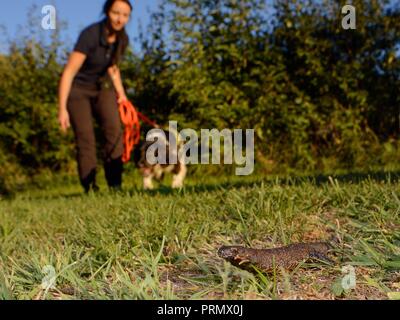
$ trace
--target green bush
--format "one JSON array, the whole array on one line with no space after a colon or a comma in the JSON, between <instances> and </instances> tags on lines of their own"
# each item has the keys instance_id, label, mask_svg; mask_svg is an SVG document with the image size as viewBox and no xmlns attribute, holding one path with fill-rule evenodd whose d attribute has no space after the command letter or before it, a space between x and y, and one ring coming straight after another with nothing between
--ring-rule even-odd
<instances>
[{"instance_id":1,"label":"green bush","mask_svg":"<svg viewBox=\"0 0 400 320\"><path fill-rule=\"evenodd\" d=\"M399 117L400 93L400 61L398 55L400 32L400 5L383 0L365 1L357 0L352 3L357 9L357 30L345 30L341 28L341 7L346 2L329 0L321 4L307 0L293 0L275 1L273 13L263 0L228 0L212 1L164 0L153 16L148 28L140 37L142 54L130 51L121 66L126 88L131 99L140 110L159 123L164 124L170 119L178 120L180 128L231 128L254 128L256 133L256 152L259 164L269 166L268 171L292 168L299 170L323 170L378 167L398 163L400 130ZM56 35L49 46L29 37L13 44L8 55L0 57L0 133L3 149L13 157L14 165L20 166L30 174L46 169L56 172L74 161L72 132L67 136L60 135L57 122L57 89L64 59L60 54L63 48Z\"/></svg>"}]
</instances>

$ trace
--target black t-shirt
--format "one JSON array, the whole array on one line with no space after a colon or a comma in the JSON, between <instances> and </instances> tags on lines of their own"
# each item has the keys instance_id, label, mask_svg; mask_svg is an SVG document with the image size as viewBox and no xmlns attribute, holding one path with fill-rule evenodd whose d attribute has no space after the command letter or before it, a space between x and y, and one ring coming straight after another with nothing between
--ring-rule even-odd
<instances>
[{"instance_id":1,"label":"black t-shirt","mask_svg":"<svg viewBox=\"0 0 400 320\"><path fill-rule=\"evenodd\" d=\"M100 78L107 74L107 69L112 65L112 58L117 46L117 41L110 45L107 41L106 28L106 19L93 24L86 28L82 31L76 44L73 50L83 53L87 56L85 61L81 68L75 77L74 82L79 83L83 83L94 84L98 82Z\"/></svg>"}]
</instances>

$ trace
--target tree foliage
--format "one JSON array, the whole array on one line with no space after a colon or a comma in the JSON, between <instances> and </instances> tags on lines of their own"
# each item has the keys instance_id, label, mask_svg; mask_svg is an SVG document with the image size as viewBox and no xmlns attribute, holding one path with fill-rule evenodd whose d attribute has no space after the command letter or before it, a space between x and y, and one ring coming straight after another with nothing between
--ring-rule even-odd
<instances>
[{"instance_id":1,"label":"tree foliage","mask_svg":"<svg viewBox=\"0 0 400 320\"><path fill-rule=\"evenodd\" d=\"M357 12L357 29L345 31L341 26L343 1L329 0L281 0L272 2L263 0L164 0L158 10L154 12L149 27L140 35L141 53L130 51L122 66L122 73L129 96L142 111L160 123L164 123L169 119L178 120L180 128L255 128L257 157L261 162L300 169L320 170L340 168L368 167L398 161L400 128L400 59L400 4L382 0L352 0ZM42 168L58 169L73 159L71 134L67 139L61 135L57 127L57 88L62 67L59 57L61 45L56 35L50 45L28 38L12 46L8 55L0 57L0 132L2 153L11 155L20 166L36 170Z\"/></svg>"},{"instance_id":2,"label":"tree foliage","mask_svg":"<svg viewBox=\"0 0 400 320\"><path fill-rule=\"evenodd\" d=\"M197 128L256 128L258 154L290 166L312 169L325 169L330 166L352 167L373 162L369 152L381 153L380 146L386 142L390 143L399 139L399 63L398 54L400 25L398 4L391 4L387 1L352 1L357 10L357 30L343 30L341 22L342 18L341 9L345 2L329 0L324 1L298 0L275 1L273 8L264 0L221 0L211 1L165 0L162 23L149 34L144 59L151 70L159 70L153 76L157 84L153 90L162 96L168 107L163 110L166 117L178 119L182 125ZM167 47L164 33L171 41ZM382 161L376 158L376 165L383 165ZM139 100L142 94L136 91Z\"/></svg>"}]
</instances>

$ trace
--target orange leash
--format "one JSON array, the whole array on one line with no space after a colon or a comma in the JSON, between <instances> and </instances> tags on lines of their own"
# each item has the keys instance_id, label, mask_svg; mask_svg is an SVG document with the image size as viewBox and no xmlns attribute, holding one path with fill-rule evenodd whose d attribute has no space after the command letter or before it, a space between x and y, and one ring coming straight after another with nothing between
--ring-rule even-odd
<instances>
[{"instance_id":1,"label":"orange leash","mask_svg":"<svg viewBox=\"0 0 400 320\"><path fill-rule=\"evenodd\" d=\"M136 145L139 143L140 137L140 120L148 124L153 127L158 128L159 126L154 122L149 119L138 111L136 109L130 101L127 100L119 104L119 111L121 120L124 126L123 140L124 150L122 158L123 163L128 163L131 157L131 153Z\"/></svg>"}]
</instances>

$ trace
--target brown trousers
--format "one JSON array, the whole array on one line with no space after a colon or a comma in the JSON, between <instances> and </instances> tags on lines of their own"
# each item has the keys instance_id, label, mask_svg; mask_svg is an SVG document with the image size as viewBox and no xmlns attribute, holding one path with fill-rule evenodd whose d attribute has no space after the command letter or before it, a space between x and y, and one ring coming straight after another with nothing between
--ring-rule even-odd
<instances>
[{"instance_id":1,"label":"brown trousers","mask_svg":"<svg viewBox=\"0 0 400 320\"><path fill-rule=\"evenodd\" d=\"M120 188L122 181L122 174L123 134L118 108L116 93L113 88L99 88L97 85L89 86L78 84L73 84L67 103L67 109L69 113L71 123L75 136L79 176L82 185L87 192L92 188L96 189L96 169L97 165L96 148L96 140L93 122L93 117L97 120L100 126L104 139L104 143L102 147L105 174L108 185L111 187Z\"/></svg>"}]
</instances>

